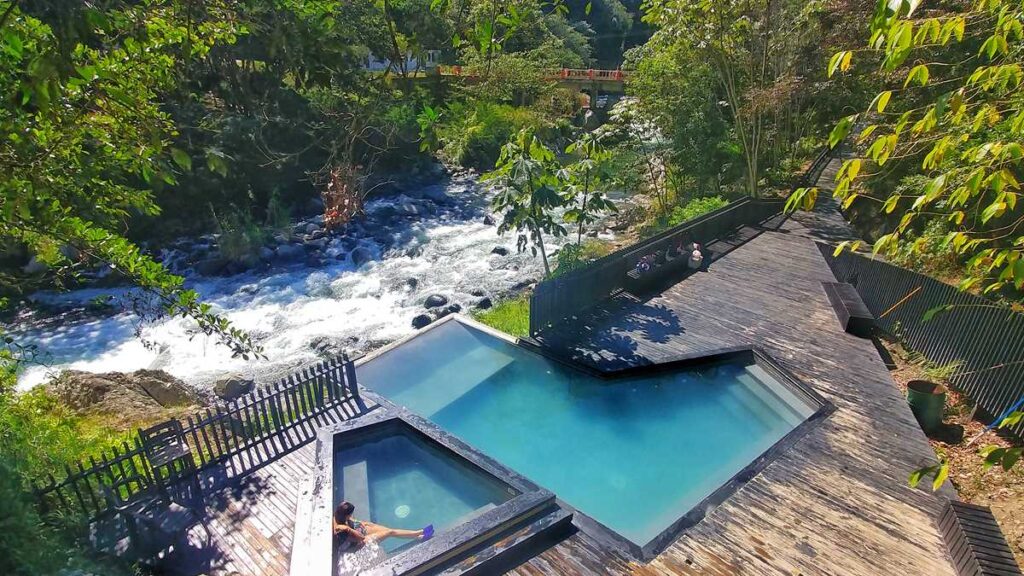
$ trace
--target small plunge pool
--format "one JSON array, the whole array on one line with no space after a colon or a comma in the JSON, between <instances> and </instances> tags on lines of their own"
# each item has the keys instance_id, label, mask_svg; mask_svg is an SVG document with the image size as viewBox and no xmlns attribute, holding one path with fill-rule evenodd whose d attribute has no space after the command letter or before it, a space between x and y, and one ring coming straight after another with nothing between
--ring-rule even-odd
<instances>
[{"instance_id":1,"label":"small plunge pool","mask_svg":"<svg viewBox=\"0 0 1024 576\"><path fill-rule=\"evenodd\" d=\"M375 428L361 434L350 435L336 440L334 446L334 507L346 500L355 505L354 517L394 528L416 530L433 523L436 533L440 533L473 519L516 496L516 492L501 482L465 461L453 457L435 443L428 441L408 428ZM417 545L418 541L389 538L381 543L388 556Z\"/></svg>"},{"instance_id":2,"label":"small plunge pool","mask_svg":"<svg viewBox=\"0 0 1024 576\"><path fill-rule=\"evenodd\" d=\"M746 356L696 367L654 371L610 380L584 372L538 354L462 318L443 321L363 362L357 369L360 383L393 403L405 407L557 495L559 499L598 523L598 529L610 529L614 538L640 557L668 544L677 531L695 522L723 496L723 487L752 472L751 467L784 438L821 410L827 404L812 392L792 382L749 350Z\"/></svg>"}]
</instances>

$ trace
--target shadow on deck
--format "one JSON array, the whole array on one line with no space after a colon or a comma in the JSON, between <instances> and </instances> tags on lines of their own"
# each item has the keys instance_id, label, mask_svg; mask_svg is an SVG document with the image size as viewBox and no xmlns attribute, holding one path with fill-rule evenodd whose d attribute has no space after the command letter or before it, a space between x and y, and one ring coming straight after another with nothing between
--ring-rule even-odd
<instances>
[{"instance_id":1,"label":"shadow on deck","mask_svg":"<svg viewBox=\"0 0 1024 576\"><path fill-rule=\"evenodd\" d=\"M190 498L201 514L200 522L209 532L209 538L199 523L188 531L187 541L168 554L158 565L156 573L180 576L223 575L283 576L288 573L296 507L304 480L311 474L314 461L314 443L319 428L371 413L377 406L366 406L360 398L350 398L329 409L300 421L223 462L203 469L199 472L200 498ZM116 516L101 522L99 529L105 547L128 538L122 519ZM196 483L193 477L169 489L185 494Z\"/></svg>"}]
</instances>

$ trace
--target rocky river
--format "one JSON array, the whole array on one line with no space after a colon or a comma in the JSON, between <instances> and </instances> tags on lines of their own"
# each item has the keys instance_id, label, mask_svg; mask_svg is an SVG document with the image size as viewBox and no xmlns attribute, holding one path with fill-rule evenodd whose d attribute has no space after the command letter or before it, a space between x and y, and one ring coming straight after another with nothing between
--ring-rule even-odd
<instances>
[{"instance_id":1,"label":"rocky river","mask_svg":"<svg viewBox=\"0 0 1024 576\"><path fill-rule=\"evenodd\" d=\"M365 214L336 234L323 229L321 215L297 221L291 235L280 235L259 250L259 261L248 265L230 264L218 257L215 236L181 240L161 250L160 259L237 327L247 330L263 347L266 360L251 361L231 357L229 350L192 331L193 322L176 317L143 322L129 307L131 293L123 288L90 288L68 292L35 294L34 301L59 313L23 314L9 329L21 342L38 345L40 364L28 366L19 378L19 388L30 388L66 368L96 372L161 369L200 389L231 372L265 382L285 374L288 370L343 351L360 354L402 337L445 314L482 308L539 280L543 274L540 258L516 252L514 235L499 236L489 205L491 194L469 173L367 202ZM101 300L106 313L86 312Z\"/></svg>"}]
</instances>

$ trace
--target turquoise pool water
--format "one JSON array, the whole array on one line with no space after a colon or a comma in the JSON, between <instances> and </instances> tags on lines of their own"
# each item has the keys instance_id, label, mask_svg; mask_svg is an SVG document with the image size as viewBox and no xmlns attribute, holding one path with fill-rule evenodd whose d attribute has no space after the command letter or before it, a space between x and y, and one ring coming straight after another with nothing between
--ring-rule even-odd
<instances>
[{"instance_id":1,"label":"turquoise pool water","mask_svg":"<svg viewBox=\"0 0 1024 576\"><path fill-rule=\"evenodd\" d=\"M334 505L347 500L355 505L354 517L391 527L416 530L432 523L438 533L464 522L514 497L515 493L501 482L415 434L397 430L386 430L335 441L334 465ZM393 553L415 545L418 541L395 538L389 538L380 543L387 553Z\"/></svg>"},{"instance_id":2,"label":"turquoise pool water","mask_svg":"<svg viewBox=\"0 0 1024 576\"><path fill-rule=\"evenodd\" d=\"M642 547L816 411L756 365L720 364L700 369L615 381L602 380L569 368L472 327L452 320L425 332L357 368L361 384L428 419L555 494L565 502Z\"/></svg>"}]
</instances>

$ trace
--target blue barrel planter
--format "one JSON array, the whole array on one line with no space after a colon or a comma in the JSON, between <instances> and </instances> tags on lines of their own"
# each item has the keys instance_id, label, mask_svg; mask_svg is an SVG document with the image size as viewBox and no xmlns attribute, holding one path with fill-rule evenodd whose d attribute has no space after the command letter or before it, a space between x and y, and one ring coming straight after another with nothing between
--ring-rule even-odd
<instances>
[{"instance_id":1,"label":"blue barrel planter","mask_svg":"<svg viewBox=\"0 0 1024 576\"><path fill-rule=\"evenodd\" d=\"M941 426L942 422L947 389L943 386L926 380L913 380L907 384L907 397L910 407L921 427L926 434L931 434Z\"/></svg>"}]
</instances>

